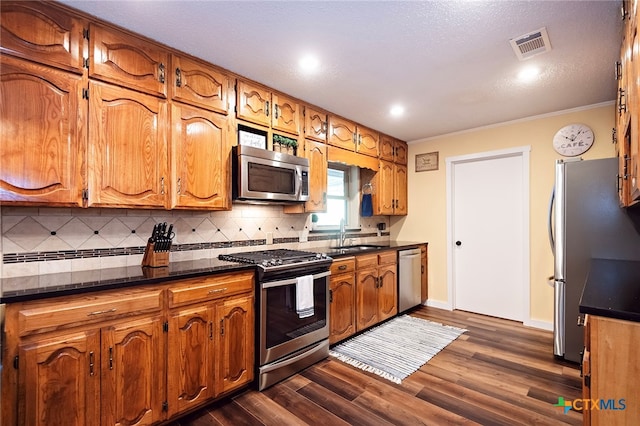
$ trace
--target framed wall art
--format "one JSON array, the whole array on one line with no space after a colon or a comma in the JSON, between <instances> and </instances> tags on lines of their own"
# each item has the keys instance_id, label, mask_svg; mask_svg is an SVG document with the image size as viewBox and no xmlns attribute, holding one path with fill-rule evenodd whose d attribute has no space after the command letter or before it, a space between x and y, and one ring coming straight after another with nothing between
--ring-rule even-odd
<instances>
[{"instance_id":1,"label":"framed wall art","mask_svg":"<svg viewBox=\"0 0 640 426\"><path fill-rule=\"evenodd\" d=\"M240 145L251 146L256 148L267 149L267 133L262 131L245 126L239 125L238 128L238 144Z\"/></svg>"},{"instance_id":2,"label":"framed wall art","mask_svg":"<svg viewBox=\"0 0 640 426\"><path fill-rule=\"evenodd\" d=\"M416 154L415 159L415 171L417 172L438 170L439 166L439 152L430 152L432 153Z\"/></svg>"}]
</instances>

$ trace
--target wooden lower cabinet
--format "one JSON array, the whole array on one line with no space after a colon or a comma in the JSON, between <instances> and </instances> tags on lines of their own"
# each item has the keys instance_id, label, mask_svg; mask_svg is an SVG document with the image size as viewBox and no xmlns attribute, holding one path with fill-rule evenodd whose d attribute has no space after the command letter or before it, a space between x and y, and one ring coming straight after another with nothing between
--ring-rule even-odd
<instances>
[{"instance_id":1,"label":"wooden lower cabinet","mask_svg":"<svg viewBox=\"0 0 640 426\"><path fill-rule=\"evenodd\" d=\"M131 289L114 290L10 304L6 306L3 353L1 425L147 425L159 423L221 395L249 384L254 377L254 275L252 271L217 275Z\"/></svg>"},{"instance_id":2,"label":"wooden lower cabinet","mask_svg":"<svg viewBox=\"0 0 640 426\"><path fill-rule=\"evenodd\" d=\"M640 322L635 322L597 316L587 315L585 326L585 348L582 365L583 387L583 411L583 424L597 426L635 425L640 417L640 388L637 383L637 379L640 375L640 353L637 349L637 343L640 339Z\"/></svg>"},{"instance_id":3,"label":"wooden lower cabinet","mask_svg":"<svg viewBox=\"0 0 640 426\"><path fill-rule=\"evenodd\" d=\"M356 256L356 323L357 331L361 331L397 314L397 251L388 251L378 253Z\"/></svg>"},{"instance_id":4,"label":"wooden lower cabinet","mask_svg":"<svg viewBox=\"0 0 640 426\"><path fill-rule=\"evenodd\" d=\"M330 335L329 340L330 344L334 344L356 333L355 302L356 293L355 290L356 285L355 280L355 258L349 257L350 258L334 260L331 267L330 290Z\"/></svg>"}]
</instances>

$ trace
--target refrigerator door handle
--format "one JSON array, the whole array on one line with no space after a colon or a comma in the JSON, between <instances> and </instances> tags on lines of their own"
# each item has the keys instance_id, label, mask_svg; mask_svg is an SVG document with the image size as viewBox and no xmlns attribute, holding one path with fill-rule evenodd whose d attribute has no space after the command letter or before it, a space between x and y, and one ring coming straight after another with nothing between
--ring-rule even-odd
<instances>
[{"instance_id":1,"label":"refrigerator door handle","mask_svg":"<svg viewBox=\"0 0 640 426\"><path fill-rule=\"evenodd\" d=\"M554 283L554 355L563 357L565 353L565 284L564 280L555 280Z\"/></svg>"},{"instance_id":2,"label":"refrigerator door handle","mask_svg":"<svg viewBox=\"0 0 640 426\"><path fill-rule=\"evenodd\" d=\"M548 208L548 230L549 240L552 252L555 256L555 242L553 230L553 211L555 199L555 185L552 189L550 196Z\"/></svg>"}]
</instances>

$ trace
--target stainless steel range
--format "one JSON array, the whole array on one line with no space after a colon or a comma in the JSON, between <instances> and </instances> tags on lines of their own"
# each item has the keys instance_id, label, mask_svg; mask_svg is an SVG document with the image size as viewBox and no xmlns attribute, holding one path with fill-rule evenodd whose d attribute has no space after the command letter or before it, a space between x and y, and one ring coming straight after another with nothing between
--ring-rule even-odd
<instances>
[{"instance_id":1,"label":"stainless steel range","mask_svg":"<svg viewBox=\"0 0 640 426\"><path fill-rule=\"evenodd\" d=\"M219 259L257 265L259 287L257 337L259 349L258 354L258 390L264 389L327 357L329 348L329 269L333 259L324 254L284 249L276 249L261 251L219 255Z\"/></svg>"}]
</instances>

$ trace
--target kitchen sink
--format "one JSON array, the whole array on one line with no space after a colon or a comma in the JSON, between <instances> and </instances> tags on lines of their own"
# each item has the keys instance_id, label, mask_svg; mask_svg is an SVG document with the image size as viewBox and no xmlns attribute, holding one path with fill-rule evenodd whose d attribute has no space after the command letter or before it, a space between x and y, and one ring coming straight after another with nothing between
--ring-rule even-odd
<instances>
[{"instance_id":1,"label":"kitchen sink","mask_svg":"<svg viewBox=\"0 0 640 426\"><path fill-rule=\"evenodd\" d=\"M331 247L331 250L342 253L348 253L364 251L376 249L381 248L387 247L382 245L364 244L354 245L345 246Z\"/></svg>"}]
</instances>

